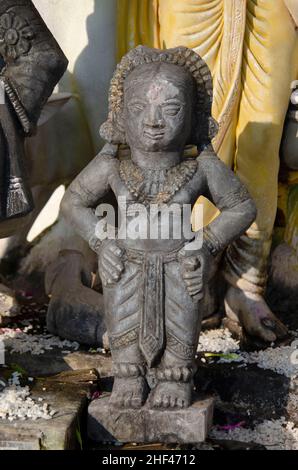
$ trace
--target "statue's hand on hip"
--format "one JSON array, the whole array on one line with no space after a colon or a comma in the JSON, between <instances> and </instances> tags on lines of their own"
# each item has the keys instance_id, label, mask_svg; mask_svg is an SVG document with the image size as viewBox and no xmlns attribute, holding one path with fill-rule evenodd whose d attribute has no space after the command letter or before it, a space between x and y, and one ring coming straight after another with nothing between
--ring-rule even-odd
<instances>
[{"instance_id":1,"label":"statue's hand on hip","mask_svg":"<svg viewBox=\"0 0 298 470\"><path fill-rule=\"evenodd\" d=\"M208 268L211 256L212 256L206 248L202 248L197 250L188 250L186 245L179 253L179 258L182 268L182 276L187 288L188 293L192 297L194 301L199 301L203 298L204 292L204 286L207 281L208 277Z\"/></svg>"},{"instance_id":2,"label":"statue's hand on hip","mask_svg":"<svg viewBox=\"0 0 298 470\"><path fill-rule=\"evenodd\" d=\"M118 282L124 269L123 256L123 250L120 248L115 240L104 240L101 245L99 252L98 264L99 272L102 282L104 287L110 286Z\"/></svg>"}]
</instances>

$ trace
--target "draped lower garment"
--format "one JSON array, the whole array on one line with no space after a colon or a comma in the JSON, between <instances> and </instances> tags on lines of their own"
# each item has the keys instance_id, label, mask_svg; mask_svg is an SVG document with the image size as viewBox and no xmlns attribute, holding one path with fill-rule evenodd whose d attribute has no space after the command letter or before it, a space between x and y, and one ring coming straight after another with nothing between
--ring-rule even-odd
<instances>
[{"instance_id":1,"label":"draped lower garment","mask_svg":"<svg viewBox=\"0 0 298 470\"><path fill-rule=\"evenodd\" d=\"M117 351L121 353L121 361L123 361L123 350L131 346L136 348L149 367L153 366L163 354L166 348L181 360L192 363L196 350L200 331L201 323L200 313L198 313L198 302L193 300L189 294L182 276L180 263L178 259L178 251L165 253L161 252L149 252L137 250L125 249L125 269L119 281L113 286L104 288L105 315L111 348L113 355L117 357Z\"/></svg>"}]
</instances>

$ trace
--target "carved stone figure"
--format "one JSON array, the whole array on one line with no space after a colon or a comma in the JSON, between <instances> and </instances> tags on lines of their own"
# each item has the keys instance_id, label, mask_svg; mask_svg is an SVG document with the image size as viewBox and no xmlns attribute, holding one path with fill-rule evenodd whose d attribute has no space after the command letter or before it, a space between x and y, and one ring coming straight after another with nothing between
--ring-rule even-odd
<instances>
[{"instance_id":1,"label":"carved stone figure","mask_svg":"<svg viewBox=\"0 0 298 470\"><path fill-rule=\"evenodd\" d=\"M291 83L297 78L298 14L298 2L294 0L197 0L118 0L118 53L120 57L135 45L142 43L155 47L168 48L183 44L199 53L206 61L214 78L214 96L212 112L219 124L219 132L212 143L217 154L228 166L234 170L248 189L256 204L258 213L257 219L245 234L231 246L223 264L222 272L229 286L225 298L225 309L229 322L240 324L248 335L270 342L284 339L288 332L278 319L278 307L273 304L273 313L267 304L265 295L273 227L276 217L278 187L279 153L284 122L289 101ZM206 205L210 212L210 220L215 215L214 208Z\"/></svg>"},{"instance_id":2,"label":"carved stone figure","mask_svg":"<svg viewBox=\"0 0 298 470\"><path fill-rule=\"evenodd\" d=\"M96 292L90 289L91 271L96 270L96 257L85 242L73 233L62 218L37 242L31 243L27 241L27 236L34 222L54 192L61 184L68 185L90 161L103 145L98 132L98 123L104 120L106 113L106 99L110 78L115 66L115 52L113 46L116 26L114 21L116 0L106 0L102 1L86 0L77 3L77 15L73 16L73 0L34 0L35 5L69 60L68 70L59 83L58 92L51 96L50 101L44 106L36 134L26 140L24 165L28 169L28 183L33 196L34 210L24 217L0 223L0 242L0 271L15 275L18 266L17 279L13 286L19 295L20 288L19 277L22 284L21 289L24 290L24 278L27 286L27 291L36 292L36 278L42 278L49 265L56 261L55 282L48 283L51 289L51 307L53 332L93 344L100 345L101 341L94 341L92 337L77 336L80 331L72 320L79 315L93 316ZM67 295L64 287L59 294L61 286L60 278L68 279L70 288ZM61 274L57 275L59 266L63 265L67 255L65 250L69 250L68 254L70 261L61 269ZM81 265L77 271L70 268L75 264L77 267L81 259ZM110 47L101 48L105 40ZM6 304L10 306L12 298L8 298ZM65 316L63 322L60 315L61 311ZM81 272L85 272L82 285ZM92 258L91 263L87 262L87 257ZM60 251L64 251L63 256L58 255ZM53 110L56 114L53 120ZM93 96L97 96L96 103Z\"/></svg>"},{"instance_id":3,"label":"carved stone figure","mask_svg":"<svg viewBox=\"0 0 298 470\"><path fill-rule=\"evenodd\" d=\"M26 215L32 211L33 207L32 195L25 175L24 162L24 137L33 134L42 109L52 92L54 87L65 71L67 64L67 60L58 45L30 0L2 0L0 7L0 50L1 66L0 79L3 92L3 103L0 107L0 150L1 154L0 215L1 221Z\"/></svg>"},{"instance_id":4,"label":"carved stone figure","mask_svg":"<svg viewBox=\"0 0 298 470\"><path fill-rule=\"evenodd\" d=\"M280 182L279 189L278 209L275 233L275 237L280 243L275 243L275 247L272 253L270 271L269 297L272 304L282 312L288 313L292 311L296 317L298 275L298 240L297 236L298 230L298 82L294 81L290 103L285 122L282 142L280 151L281 157ZM290 299L286 303L285 299Z\"/></svg>"},{"instance_id":5,"label":"carved stone figure","mask_svg":"<svg viewBox=\"0 0 298 470\"><path fill-rule=\"evenodd\" d=\"M0 238L6 240L1 240L1 257L5 249L9 250L16 246L24 249L28 232L34 220L49 196L49 190L44 188L42 175L49 172L40 170L39 178L36 178L37 166L42 167L40 155L31 160L32 154L26 147L29 139L24 139L34 135L38 124L45 121L45 116L41 116L44 107L53 91L54 87L61 78L67 67L67 61L63 53L33 4L30 0L2 0L0 6L0 84L1 88L0 123ZM1 285L1 306L0 323L7 314L7 318L17 310L13 297L13 293ZM54 103L58 106L65 102L66 97L59 94L59 98L51 99L47 107L52 108ZM20 248L17 256L18 260L23 253ZM14 240L6 238L15 235Z\"/></svg>"},{"instance_id":6,"label":"carved stone figure","mask_svg":"<svg viewBox=\"0 0 298 470\"><path fill-rule=\"evenodd\" d=\"M265 295L267 283L273 225L276 220L276 210L277 202L283 206L290 190L292 202L294 197L293 186L297 184L297 174L289 172L289 183L278 186L282 197L277 198L279 158L282 130L290 95L290 83L297 78L297 45L298 3L294 0L216 0L212 2L206 0L119 0L117 10L118 58L135 45L142 43L155 47L166 48L182 44L198 52L206 61L214 78L214 96L212 112L219 124L220 130L212 143L217 154L239 177L249 190L257 206L258 216L251 228L230 247L220 271L227 281L227 292L218 300L214 295L205 314L204 324L213 323L219 318L219 300L225 299L226 325L235 328L240 324L244 332L259 344L259 339L269 343L276 340L283 340L287 334L287 329L278 319L279 307L274 300ZM65 308L63 297L58 295L60 282L58 277L56 290L52 289L52 297L48 317L51 328L57 334L67 331L69 338L76 339L77 333L76 323L70 324L72 318L69 307ZM297 228L296 205L290 204L294 208L287 224L285 240L297 252ZM211 220L214 215L214 207L204 200L206 207L206 218ZM76 279L76 297L72 296L72 310L78 304L77 299L81 294ZM33 265L39 257L32 256L28 264ZM62 249L69 247L66 240ZM285 207L279 207L284 213ZM75 249L71 242L70 249ZM70 251L69 258L74 256ZM96 23L100 25L98 16Z\"/></svg>"},{"instance_id":7,"label":"carved stone figure","mask_svg":"<svg viewBox=\"0 0 298 470\"><path fill-rule=\"evenodd\" d=\"M298 135L297 131L298 127L298 81L293 82L293 91L292 91L290 103L286 117L284 128L281 150L282 163L286 166L287 170L298 171Z\"/></svg>"},{"instance_id":8,"label":"carved stone figure","mask_svg":"<svg viewBox=\"0 0 298 470\"><path fill-rule=\"evenodd\" d=\"M154 408L186 408L192 403L192 379L195 371L194 360L200 331L202 311L200 307L204 294L204 288L212 263L231 242L244 233L256 216L255 206L247 191L232 171L225 166L215 154L210 143L217 130L217 125L211 116L212 94L212 82L210 72L206 64L196 53L184 47L163 51L140 46L126 55L118 66L111 83L109 117L101 129L101 135L109 143L70 186L62 202L62 213L98 255L99 272L103 285L105 316L115 371L115 380L110 403L118 407L139 408L147 401ZM189 241L183 230L178 238L174 229L179 224L190 226L190 218L182 220L181 209L185 204L193 207L200 195L206 195L222 212L205 230L203 244L198 244L201 231L197 232L194 241ZM94 210L110 189L119 201L120 216L118 237L101 241L96 235L98 220ZM133 237L129 231L125 236L120 235L124 220L134 222L136 218L135 204L143 207L141 224L148 223L148 215L151 207L158 207L157 222L158 232L156 237ZM167 240L162 236L163 220L159 218L160 210L173 204L177 208L173 211ZM120 162L115 156L115 145L128 144L132 158ZM183 159L186 144L196 145L200 153L198 158ZM127 200L124 208L119 198ZM154 224L150 218L149 229Z\"/></svg>"}]
</instances>

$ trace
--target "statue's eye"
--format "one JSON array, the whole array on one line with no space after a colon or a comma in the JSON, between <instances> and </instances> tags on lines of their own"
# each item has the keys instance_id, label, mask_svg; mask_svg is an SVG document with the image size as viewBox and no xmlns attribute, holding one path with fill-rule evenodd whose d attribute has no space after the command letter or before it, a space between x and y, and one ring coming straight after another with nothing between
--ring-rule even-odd
<instances>
[{"instance_id":1,"label":"statue's eye","mask_svg":"<svg viewBox=\"0 0 298 470\"><path fill-rule=\"evenodd\" d=\"M164 112L165 114L170 116L174 116L178 114L181 108L181 106L180 105L176 105L170 104L172 105L167 105L163 107Z\"/></svg>"},{"instance_id":2,"label":"statue's eye","mask_svg":"<svg viewBox=\"0 0 298 470\"><path fill-rule=\"evenodd\" d=\"M129 106L129 110L134 113L135 111L135 113L140 112L144 110L145 106L143 103L139 102L133 102L135 103L130 103Z\"/></svg>"}]
</instances>

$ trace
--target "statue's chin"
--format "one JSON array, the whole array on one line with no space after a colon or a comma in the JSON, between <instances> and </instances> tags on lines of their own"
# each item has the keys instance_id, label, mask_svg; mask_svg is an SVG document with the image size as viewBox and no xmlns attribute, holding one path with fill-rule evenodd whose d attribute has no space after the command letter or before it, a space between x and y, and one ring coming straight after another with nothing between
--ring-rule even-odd
<instances>
[{"instance_id":1,"label":"statue's chin","mask_svg":"<svg viewBox=\"0 0 298 470\"><path fill-rule=\"evenodd\" d=\"M156 152L161 151L163 150L163 146L160 140L154 140L146 139L146 140L143 144L143 150L147 152Z\"/></svg>"}]
</instances>

